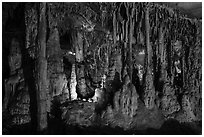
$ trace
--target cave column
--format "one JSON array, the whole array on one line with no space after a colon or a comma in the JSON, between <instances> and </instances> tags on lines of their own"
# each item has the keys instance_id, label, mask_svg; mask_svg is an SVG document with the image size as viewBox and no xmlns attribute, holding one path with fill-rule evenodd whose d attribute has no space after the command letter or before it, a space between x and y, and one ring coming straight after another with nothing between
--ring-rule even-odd
<instances>
[{"instance_id":1,"label":"cave column","mask_svg":"<svg viewBox=\"0 0 204 137\"><path fill-rule=\"evenodd\" d=\"M85 79L84 68L85 70L84 61L84 53L83 48L84 50L83 45L84 47L83 42L83 35L82 33L78 31L77 34L77 36L74 47L75 45L76 59L76 80L77 82L76 89L77 94L80 94L80 96L77 96L83 98L86 96L86 88Z\"/></svg>"},{"instance_id":2,"label":"cave column","mask_svg":"<svg viewBox=\"0 0 204 137\"><path fill-rule=\"evenodd\" d=\"M152 56L151 52L152 54L152 48L150 44L150 32L149 15L149 5L147 2L145 13L145 25L146 35L146 39L147 55L146 53L147 59L147 65L145 80L146 80L145 83L145 88L144 99L145 105L148 109L152 109L154 107L155 103L154 104L155 98L155 88L153 83L153 79L152 64L152 59L151 54Z\"/></svg>"},{"instance_id":3,"label":"cave column","mask_svg":"<svg viewBox=\"0 0 204 137\"><path fill-rule=\"evenodd\" d=\"M46 129L47 127L47 115L46 102L47 84L47 69L46 50L46 3L40 3L39 10L39 23L38 32L39 30L38 37L38 50L36 66L36 77L37 75L36 81L37 103L37 119L38 125L37 129L38 131L42 131Z\"/></svg>"}]
</instances>

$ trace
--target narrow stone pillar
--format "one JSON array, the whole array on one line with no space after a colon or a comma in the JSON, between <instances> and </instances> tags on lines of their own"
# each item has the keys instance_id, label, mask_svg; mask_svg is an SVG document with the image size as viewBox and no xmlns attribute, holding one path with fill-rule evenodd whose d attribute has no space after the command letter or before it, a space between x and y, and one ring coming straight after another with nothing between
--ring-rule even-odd
<instances>
[{"instance_id":1,"label":"narrow stone pillar","mask_svg":"<svg viewBox=\"0 0 204 137\"><path fill-rule=\"evenodd\" d=\"M46 10L46 3L40 3L39 6L39 15L38 40L38 51L37 55L36 72L36 83L37 101L37 124L38 122L37 129L38 131L42 131L46 129L47 127L47 107L46 102L47 84L47 69L46 50Z\"/></svg>"},{"instance_id":2,"label":"narrow stone pillar","mask_svg":"<svg viewBox=\"0 0 204 137\"><path fill-rule=\"evenodd\" d=\"M84 50L83 45L83 35L79 32L77 32L77 36L76 41L74 47L75 45L76 59L76 82L77 80L76 91L77 93L79 98L85 98L86 94L87 96L86 89L85 77L84 70L85 69L84 62L84 55L83 55L84 53L83 48Z\"/></svg>"}]
</instances>

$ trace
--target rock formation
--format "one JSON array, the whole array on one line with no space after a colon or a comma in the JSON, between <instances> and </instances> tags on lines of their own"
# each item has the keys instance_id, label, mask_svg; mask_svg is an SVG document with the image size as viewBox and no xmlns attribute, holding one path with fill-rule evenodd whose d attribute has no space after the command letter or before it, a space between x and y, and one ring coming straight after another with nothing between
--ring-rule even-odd
<instances>
[{"instance_id":1,"label":"rock formation","mask_svg":"<svg viewBox=\"0 0 204 137\"><path fill-rule=\"evenodd\" d=\"M188 18L177 9L171 8L164 3L149 3L139 2L131 3L127 2L77 3L73 2L69 3L49 3L39 3L3 4L5 16L14 14L15 16L4 17L3 38L3 111L4 117L9 113L12 128L17 125L22 126L27 124L31 124L32 133L49 133L53 126L53 122L59 124L62 130L77 126L85 128L94 127L99 127L120 128L129 132L131 131L155 129L160 130L165 122L171 119L178 121L181 124L185 123L196 124L202 121L202 51L202 35L201 31L202 25L202 20ZM22 18L22 22L17 23L18 17ZM7 126L4 125L5 132Z\"/></svg>"}]
</instances>

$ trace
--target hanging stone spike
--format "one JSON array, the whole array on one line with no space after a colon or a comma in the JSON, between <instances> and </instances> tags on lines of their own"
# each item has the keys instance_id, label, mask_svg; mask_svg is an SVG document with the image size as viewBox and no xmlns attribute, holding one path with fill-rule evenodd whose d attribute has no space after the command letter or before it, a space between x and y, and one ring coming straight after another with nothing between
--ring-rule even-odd
<instances>
[{"instance_id":1,"label":"hanging stone spike","mask_svg":"<svg viewBox=\"0 0 204 137\"><path fill-rule=\"evenodd\" d=\"M114 9L113 16L113 37L114 45L116 43L117 39L116 34L117 36L116 27L116 11Z\"/></svg>"},{"instance_id":2,"label":"hanging stone spike","mask_svg":"<svg viewBox=\"0 0 204 137\"><path fill-rule=\"evenodd\" d=\"M155 105L155 88L153 82L153 77L151 63L152 63L151 56L152 51L150 43L150 38L149 33L150 29L149 20L149 8L148 3L145 11L145 21L146 37L147 54L147 67L146 74L145 89L144 100L146 108L151 109L153 109Z\"/></svg>"}]
</instances>

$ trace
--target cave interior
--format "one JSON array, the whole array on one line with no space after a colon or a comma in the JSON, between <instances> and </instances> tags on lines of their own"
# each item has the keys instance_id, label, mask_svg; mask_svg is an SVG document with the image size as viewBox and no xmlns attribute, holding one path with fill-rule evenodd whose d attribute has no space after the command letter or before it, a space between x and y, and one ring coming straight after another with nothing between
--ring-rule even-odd
<instances>
[{"instance_id":1,"label":"cave interior","mask_svg":"<svg viewBox=\"0 0 204 137\"><path fill-rule=\"evenodd\" d=\"M173 3L152 2L148 3L144 2L54 2L41 3L21 2L14 3L3 2L2 7L2 134L118 134L202 134L202 12L202 4L198 2L193 3L171 2Z\"/></svg>"}]
</instances>

